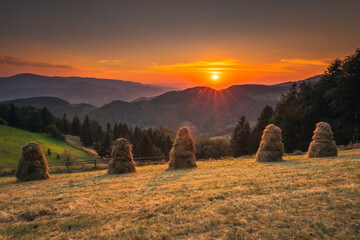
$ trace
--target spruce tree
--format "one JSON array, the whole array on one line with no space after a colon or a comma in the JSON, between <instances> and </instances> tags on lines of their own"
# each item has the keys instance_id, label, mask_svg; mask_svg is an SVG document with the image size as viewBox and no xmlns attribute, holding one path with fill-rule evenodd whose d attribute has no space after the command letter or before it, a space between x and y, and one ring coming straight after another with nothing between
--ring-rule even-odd
<instances>
[{"instance_id":1,"label":"spruce tree","mask_svg":"<svg viewBox=\"0 0 360 240\"><path fill-rule=\"evenodd\" d=\"M274 118L273 123L277 126L282 130L282 134L285 151L290 153L295 150L299 150L298 146L299 141L303 141L300 138L301 125L301 121L303 117L303 110L301 105L298 100L298 94L297 85L294 83L288 92L284 94L277 104L274 111Z\"/></svg>"},{"instance_id":2,"label":"spruce tree","mask_svg":"<svg viewBox=\"0 0 360 240\"><path fill-rule=\"evenodd\" d=\"M13 104L11 102L10 106L9 117L9 126L17 126L19 122L19 119L17 110Z\"/></svg>"},{"instance_id":3,"label":"spruce tree","mask_svg":"<svg viewBox=\"0 0 360 240\"><path fill-rule=\"evenodd\" d=\"M235 128L232 135L231 141L231 145L233 152L233 156L236 157L249 154L248 147L250 135L251 131L249 122L246 120L245 116L242 116L240 120L235 127Z\"/></svg>"},{"instance_id":4,"label":"spruce tree","mask_svg":"<svg viewBox=\"0 0 360 240\"><path fill-rule=\"evenodd\" d=\"M273 114L273 108L268 105L266 105L261 112L259 118L258 116L257 122L252 131L251 134L249 142L249 153L252 154L256 153L257 150L259 146L263 132L267 125L269 125Z\"/></svg>"},{"instance_id":5,"label":"spruce tree","mask_svg":"<svg viewBox=\"0 0 360 240\"><path fill-rule=\"evenodd\" d=\"M63 129L62 127L62 129L64 134L68 134L69 132L69 125L66 114L65 112L63 115L62 122Z\"/></svg>"},{"instance_id":6,"label":"spruce tree","mask_svg":"<svg viewBox=\"0 0 360 240\"><path fill-rule=\"evenodd\" d=\"M103 157L102 150L102 144L104 136L101 126L98 126L97 130L95 131L94 144L94 148L96 152L97 152L100 157Z\"/></svg>"},{"instance_id":7,"label":"spruce tree","mask_svg":"<svg viewBox=\"0 0 360 240\"><path fill-rule=\"evenodd\" d=\"M148 133L145 133L137 146L137 149L136 149L138 157L150 157L157 156L161 155L161 150L153 144Z\"/></svg>"},{"instance_id":8,"label":"spruce tree","mask_svg":"<svg viewBox=\"0 0 360 240\"><path fill-rule=\"evenodd\" d=\"M82 141L84 146L91 147L93 145L94 141L94 134L93 136L92 131L90 125L90 121L87 115L86 117L83 124L82 125L80 136L81 140Z\"/></svg>"},{"instance_id":9,"label":"spruce tree","mask_svg":"<svg viewBox=\"0 0 360 240\"><path fill-rule=\"evenodd\" d=\"M77 115L75 115L72 122L71 134L77 136L81 135L80 134L81 127L81 123Z\"/></svg>"},{"instance_id":10,"label":"spruce tree","mask_svg":"<svg viewBox=\"0 0 360 240\"><path fill-rule=\"evenodd\" d=\"M106 131L104 135L102 143L101 148L102 157L109 157L111 153L111 149L113 140L112 133L111 135L110 131Z\"/></svg>"},{"instance_id":11,"label":"spruce tree","mask_svg":"<svg viewBox=\"0 0 360 240\"><path fill-rule=\"evenodd\" d=\"M111 132L112 130L110 122L108 122L106 126L107 130L107 131Z\"/></svg>"},{"instance_id":12,"label":"spruce tree","mask_svg":"<svg viewBox=\"0 0 360 240\"><path fill-rule=\"evenodd\" d=\"M54 123L54 117L50 111L45 107L43 107L41 111L42 120L44 124L45 127Z\"/></svg>"}]
</instances>

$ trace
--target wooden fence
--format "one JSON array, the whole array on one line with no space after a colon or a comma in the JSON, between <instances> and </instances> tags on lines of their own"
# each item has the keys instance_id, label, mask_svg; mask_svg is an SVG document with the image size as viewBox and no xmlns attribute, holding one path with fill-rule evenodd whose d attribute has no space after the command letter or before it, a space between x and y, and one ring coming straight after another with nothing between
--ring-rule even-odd
<instances>
[{"instance_id":1,"label":"wooden fence","mask_svg":"<svg viewBox=\"0 0 360 240\"><path fill-rule=\"evenodd\" d=\"M109 159L91 159L87 160L66 161L51 162L48 162L49 167L64 166L69 170L70 167L76 165L94 165L94 169L95 167L96 169L98 164L107 164L111 160ZM137 166L150 165L165 163L169 160L169 156L164 156L166 157L144 157L134 158L135 163L136 162ZM17 164L0 164L0 169L12 169L16 168Z\"/></svg>"}]
</instances>

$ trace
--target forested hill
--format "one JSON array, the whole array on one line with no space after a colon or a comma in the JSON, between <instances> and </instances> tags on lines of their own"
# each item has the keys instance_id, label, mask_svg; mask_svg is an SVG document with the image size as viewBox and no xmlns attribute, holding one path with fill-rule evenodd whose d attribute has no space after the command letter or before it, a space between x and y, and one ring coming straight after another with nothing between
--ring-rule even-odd
<instances>
[{"instance_id":1,"label":"forested hill","mask_svg":"<svg viewBox=\"0 0 360 240\"><path fill-rule=\"evenodd\" d=\"M231 132L235 122L239 119L241 115L246 115L250 121L255 121L263 107L267 104L274 106L280 95L289 89L285 87L257 85L240 85L221 90L216 90L205 87L197 87L179 91L168 92L149 101L131 102L116 101L94 110L89 113L90 118L96 119L102 123L119 121L131 125L133 124L142 127L153 127L166 126L176 129L183 125L189 126L194 134L200 136L214 136L227 134Z\"/></svg>"}]
</instances>

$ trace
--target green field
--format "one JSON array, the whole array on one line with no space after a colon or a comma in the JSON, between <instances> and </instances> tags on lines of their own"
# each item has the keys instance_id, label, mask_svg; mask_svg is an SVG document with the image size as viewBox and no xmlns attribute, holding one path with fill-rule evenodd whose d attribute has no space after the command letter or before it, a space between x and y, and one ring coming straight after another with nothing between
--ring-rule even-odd
<instances>
[{"instance_id":1,"label":"green field","mask_svg":"<svg viewBox=\"0 0 360 240\"><path fill-rule=\"evenodd\" d=\"M42 145L42 148L45 154L50 147L52 155L46 157L49 162L56 161L56 153L62 154L65 149L70 149L76 157L74 159L91 159L92 157L82 151L76 149L72 147L66 143L46 134L42 134L34 133L2 125L0 125L0 164L4 164L17 163L21 154L21 150L22 146L28 142L33 141L37 142Z\"/></svg>"},{"instance_id":2,"label":"green field","mask_svg":"<svg viewBox=\"0 0 360 240\"><path fill-rule=\"evenodd\" d=\"M166 171L167 165L159 165L138 167L138 173L121 175L107 175L105 170L88 172L53 174L50 180L17 183L13 176L0 177L0 238L7 239L360 239L360 149L339 151L339 157L309 159L302 155L283 157L287 161L276 163L256 163L253 158L246 158L198 162L198 169Z\"/></svg>"}]
</instances>

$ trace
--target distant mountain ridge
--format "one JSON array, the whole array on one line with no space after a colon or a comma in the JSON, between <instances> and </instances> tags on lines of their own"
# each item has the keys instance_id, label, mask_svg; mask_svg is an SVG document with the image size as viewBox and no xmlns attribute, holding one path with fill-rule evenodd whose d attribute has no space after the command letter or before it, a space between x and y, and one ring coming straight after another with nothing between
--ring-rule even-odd
<instances>
[{"instance_id":1,"label":"distant mountain ridge","mask_svg":"<svg viewBox=\"0 0 360 240\"><path fill-rule=\"evenodd\" d=\"M206 87L196 87L190 88L180 91L171 91L152 98L144 98L131 102L117 100L99 107L84 104L76 105L60 99L52 98L40 98L20 99L9 101L19 106L32 105L38 107L45 106L56 115L61 116L66 113L69 119L76 114L83 118L86 114L92 119L97 119L104 127L108 121L112 124L119 122L125 123L131 126L138 126L144 128L166 126L176 129L184 125L189 126L194 134L198 136L216 136L230 134L236 122L244 115L254 124L259 114L265 105L275 106L282 93L287 92L290 87L294 82L287 82L287 83L272 85L259 85L253 84L239 85L235 85L225 89L217 90ZM316 76L307 80L298 81L316 82L320 76Z\"/></svg>"},{"instance_id":2,"label":"distant mountain ridge","mask_svg":"<svg viewBox=\"0 0 360 240\"><path fill-rule=\"evenodd\" d=\"M39 97L35 98L19 99L8 101L18 106L25 106L29 105L40 108L45 106L54 114L61 117L65 112L70 119L76 114L82 118L87 115L92 119L97 119L103 126L108 122L113 123L118 122L126 123L131 126L137 126L145 128L152 127L168 126L175 129L183 125L189 126L194 134L200 136L212 136L228 134L232 129L235 122L239 119L241 115L245 115L250 121L255 121L259 112L267 104L274 106L281 93L286 92L288 87L269 86L261 85L241 85L222 90L216 90L205 87L197 87L186 89L182 91L171 91L149 100L144 100L136 102L128 102L117 100L98 108L94 106L82 104L71 104L67 101L53 97Z\"/></svg>"},{"instance_id":3,"label":"distant mountain ridge","mask_svg":"<svg viewBox=\"0 0 360 240\"><path fill-rule=\"evenodd\" d=\"M48 97L48 96L60 98L68 101L72 103L85 103L97 106L98 107L116 100L132 101L141 97L151 97L159 95L168 91L175 90L174 88L156 85L152 85L120 80L92 78L72 77L53 77L31 74L20 74L9 77L4 77L0 78L0 101L11 100L20 98L43 97Z\"/></svg>"}]
</instances>

